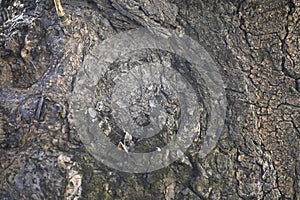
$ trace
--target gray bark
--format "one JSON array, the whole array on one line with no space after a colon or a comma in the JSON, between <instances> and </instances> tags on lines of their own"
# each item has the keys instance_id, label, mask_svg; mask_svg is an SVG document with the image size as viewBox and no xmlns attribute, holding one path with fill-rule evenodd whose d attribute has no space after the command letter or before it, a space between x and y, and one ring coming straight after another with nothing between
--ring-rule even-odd
<instances>
[{"instance_id":1,"label":"gray bark","mask_svg":"<svg viewBox=\"0 0 300 200\"><path fill-rule=\"evenodd\" d=\"M0 199L291 199L300 200L300 7L300 2L296 0L231 0L98 0L91 1L62 0L62 5L69 21L62 23L56 13L54 3L46 0L36 1L7 1L1 0L0 37ZM97 160L90 152L80 136L80 127L76 127L72 105L77 78L94 49L116 34L142 27L154 31L167 29L190 37L204 47L218 67L225 86L227 104L225 122L221 135L215 147L206 157L200 159L197 153L199 147L197 142L186 152L183 158L160 170L142 174L126 173L110 168ZM163 62L179 66L178 71L182 70L182 74L194 82L198 97L204 100L199 104L200 114L199 122L201 126L199 140L204 138L207 122L213 109L207 103L210 98L208 89L200 73L194 77L188 71L186 60L171 53L153 50L139 53L135 59L146 58L143 62L158 65ZM134 150L139 151L164 146L173 139L173 132L168 132L167 136L158 136L149 141L134 140ZM167 94L172 97L171 89L166 89L157 97L164 100L162 107L174 114L172 119L168 118L171 114L161 115L175 122L179 104L173 105ZM135 98L131 112L139 125L149 125L148 115L136 111L145 107ZM105 92L116 72L112 71L100 86L107 87L98 90L98 99ZM125 138L125 133L110 135L110 139L116 145ZM128 63L128 68L136 63L120 59L116 66ZM115 131L120 128L111 123L111 128Z\"/></svg>"}]
</instances>

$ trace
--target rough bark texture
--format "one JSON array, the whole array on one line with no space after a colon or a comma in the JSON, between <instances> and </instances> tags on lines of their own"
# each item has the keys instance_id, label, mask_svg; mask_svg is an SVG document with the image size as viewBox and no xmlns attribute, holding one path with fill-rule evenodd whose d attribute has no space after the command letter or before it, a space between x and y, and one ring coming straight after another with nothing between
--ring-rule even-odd
<instances>
[{"instance_id":1,"label":"rough bark texture","mask_svg":"<svg viewBox=\"0 0 300 200\"><path fill-rule=\"evenodd\" d=\"M55 11L54 2L47 0L9 1L1 0L2 24L0 28L0 164L0 199L273 199L300 199L300 0L214 0L210 1L194 0L98 0L90 1L62 0L62 5L69 19L67 23L61 23ZM146 174L129 174L110 169L93 158L80 141L72 117L69 104L73 89L75 77L86 56L95 45L117 33L139 27L146 27L160 25L169 29L176 29L188 35L202 44L219 65L225 83L228 104L225 125L217 146L208 156L200 160L195 156L189 156L172 164L166 168Z\"/></svg>"}]
</instances>

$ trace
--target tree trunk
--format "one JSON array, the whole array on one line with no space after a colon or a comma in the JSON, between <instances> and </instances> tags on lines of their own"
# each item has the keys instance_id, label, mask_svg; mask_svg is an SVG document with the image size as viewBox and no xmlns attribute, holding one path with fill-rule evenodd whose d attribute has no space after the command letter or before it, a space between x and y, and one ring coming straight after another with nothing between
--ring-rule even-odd
<instances>
[{"instance_id":1,"label":"tree trunk","mask_svg":"<svg viewBox=\"0 0 300 200\"><path fill-rule=\"evenodd\" d=\"M300 199L300 0L209 0L62 0L61 4L69 20L62 22L57 14L53 1L1 0L0 51L0 199L246 199ZM182 129L186 129L185 137L195 129L196 134L191 145L179 159L175 159L166 167L150 168L161 161L156 159L150 160L150 164L124 170L113 168L117 160L110 166L101 161L100 151L97 145L103 141L98 134L104 134L119 151L129 159L132 152L164 152L164 146L173 141ZM132 133L140 127L144 134L149 126L147 138L141 139ZM219 129L220 136L210 136L210 127ZM95 108L79 110L87 104L95 106ZM128 105L128 110L122 111L124 104ZM95 134L94 123L100 132ZM220 101L215 103L215 94ZM173 159L171 153L168 158Z\"/></svg>"}]
</instances>

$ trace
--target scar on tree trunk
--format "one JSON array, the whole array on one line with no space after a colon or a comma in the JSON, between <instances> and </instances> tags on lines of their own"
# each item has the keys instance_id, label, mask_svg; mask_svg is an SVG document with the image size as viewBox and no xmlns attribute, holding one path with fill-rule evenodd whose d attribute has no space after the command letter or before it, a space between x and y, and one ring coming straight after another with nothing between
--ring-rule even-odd
<instances>
[{"instance_id":1,"label":"scar on tree trunk","mask_svg":"<svg viewBox=\"0 0 300 200\"><path fill-rule=\"evenodd\" d=\"M61 1L59 0L54 0L55 7L58 15L60 17L61 21L67 21L67 17L64 11L63 10L61 3Z\"/></svg>"}]
</instances>

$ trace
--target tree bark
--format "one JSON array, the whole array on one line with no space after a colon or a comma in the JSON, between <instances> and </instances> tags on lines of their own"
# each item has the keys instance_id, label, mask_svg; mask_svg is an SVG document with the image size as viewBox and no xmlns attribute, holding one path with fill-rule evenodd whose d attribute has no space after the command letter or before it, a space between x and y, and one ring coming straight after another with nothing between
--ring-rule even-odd
<instances>
[{"instance_id":1,"label":"tree bark","mask_svg":"<svg viewBox=\"0 0 300 200\"><path fill-rule=\"evenodd\" d=\"M6 13L0 28L0 154L0 199L291 199L300 200L300 9L300 2L296 0L214 0L210 1L198 0L61 0L62 6L68 18L68 22L61 22L56 13L54 2L45 0L37 1L9 1L1 0L1 14ZM215 148L205 157L200 159L195 152L196 145L179 160L166 167L153 172L136 174L122 172L108 167L93 157L84 145L74 118L72 104L77 77L93 50L114 35L142 27L148 29L152 27L162 27L188 36L202 45L217 65L223 80L227 99L225 123ZM161 59L169 59L171 64L184 63L184 59L164 52L150 52L145 57L148 63ZM203 99L203 119L209 118L209 114L214 108L205 106L209 96L204 82L199 80L199 95ZM116 135L113 139L116 145L124 136ZM148 145L157 145L157 140L152 140ZM159 142L168 142L170 138L163 138ZM200 125L204 125L208 121L203 120ZM110 82L105 82L105 88Z\"/></svg>"}]
</instances>

